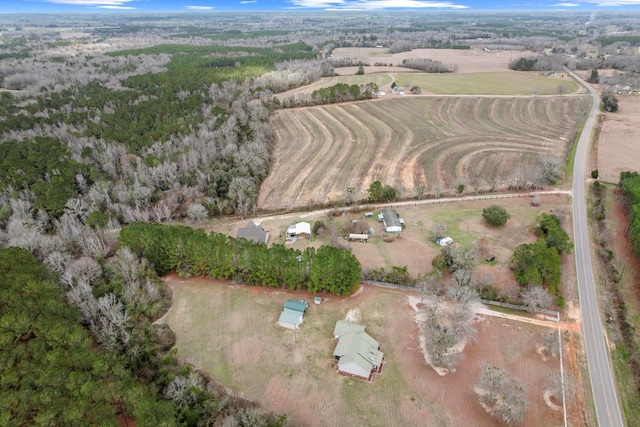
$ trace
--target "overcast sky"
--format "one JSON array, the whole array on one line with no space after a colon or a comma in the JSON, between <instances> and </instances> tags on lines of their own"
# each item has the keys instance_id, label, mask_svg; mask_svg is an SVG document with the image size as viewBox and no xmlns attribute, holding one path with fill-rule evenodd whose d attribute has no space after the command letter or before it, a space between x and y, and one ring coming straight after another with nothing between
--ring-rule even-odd
<instances>
[{"instance_id":1,"label":"overcast sky","mask_svg":"<svg viewBox=\"0 0 640 427\"><path fill-rule=\"evenodd\" d=\"M133 11L142 12L165 11L263 11L274 10L278 11L327 10L469 10L503 10L507 11L544 10L640 10L640 0L584 0L580 1L566 0L544 0L540 1L518 0L435 0L431 1L411 0L187 0L183 1L173 0L0 0L0 13L29 12L41 13L46 12L86 12L107 11L120 12Z\"/></svg>"}]
</instances>

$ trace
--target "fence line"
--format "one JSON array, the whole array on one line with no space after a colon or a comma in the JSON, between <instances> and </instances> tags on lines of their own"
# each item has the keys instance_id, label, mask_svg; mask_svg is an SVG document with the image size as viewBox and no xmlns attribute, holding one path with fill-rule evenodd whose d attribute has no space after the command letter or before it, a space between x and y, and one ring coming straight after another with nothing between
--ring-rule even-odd
<instances>
[{"instance_id":1,"label":"fence line","mask_svg":"<svg viewBox=\"0 0 640 427\"><path fill-rule=\"evenodd\" d=\"M542 308L533 308L528 306L505 303L497 301L482 299L478 300L483 304L503 307L516 310L540 313L554 317L556 322L560 322L560 312ZM369 285L388 288L397 289L419 291L420 289L414 286L394 284L393 283L368 280L361 280L361 282Z\"/></svg>"},{"instance_id":2,"label":"fence line","mask_svg":"<svg viewBox=\"0 0 640 427\"><path fill-rule=\"evenodd\" d=\"M361 280L360 282L374 286L390 288L408 290L419 291L419 289L413 286L396 284L391 283L387 282L382 282L370 280Z\"/></svg>"},{"instance_id":3,"label":"fence line","mask_svg":"<svg viewBox=\"0 0 640 427\"><path fill-rule=\"evenodd\" d=\"M535 312L550 315L555 317L558 323L560 319L560 314L558 311L545 309L541 308L533 308L528 306L512 304L489 300L481 299L479 300L484 304L498 306L511 309L523 311Z\"/></svg>"}]
</instances>

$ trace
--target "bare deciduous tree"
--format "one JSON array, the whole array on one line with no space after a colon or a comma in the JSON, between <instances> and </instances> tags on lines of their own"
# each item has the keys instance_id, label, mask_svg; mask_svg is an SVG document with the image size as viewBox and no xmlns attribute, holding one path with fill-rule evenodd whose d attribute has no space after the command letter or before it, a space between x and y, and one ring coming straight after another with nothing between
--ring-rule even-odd
<instances>
[{"instance_id":1,"label":"bare deciduous tree","mask_svg":"<svg viewBox=\"0 0 640 427\"><path fill-rule=\"evenodd\" d=\"M523 420L525 411L528 404L524 396L524 387L518 379L510 377L506 371L498 367L487 364L483 364L475 384L474 389L479 398L480 403L490 415L500 419L508 425L514 425L519 423Z\"/></svg>"},{"instance_id":2,"label":"bare deciduous tree","mask_svg":"<svg viewBox=\"0 0 640 427\"><path fill-rule=\"evenodd\" d=\"M206 207L199 203L192 203L187 209L187 217L190 222L195 223L199 223L203 221L208 218L208 213Z\"/></svg>"},{"instance_id":3,"label":"bare deciduous tree","mask_svg":"<svg viewBox=\"0 0 640 427\"><path fill-rule=\"evenodd\" d=\"M546 308L550 306L553 301L547 290L540 286L528 286L521 294L522 301L530 308Z\"/></svg>"}]
</instances>

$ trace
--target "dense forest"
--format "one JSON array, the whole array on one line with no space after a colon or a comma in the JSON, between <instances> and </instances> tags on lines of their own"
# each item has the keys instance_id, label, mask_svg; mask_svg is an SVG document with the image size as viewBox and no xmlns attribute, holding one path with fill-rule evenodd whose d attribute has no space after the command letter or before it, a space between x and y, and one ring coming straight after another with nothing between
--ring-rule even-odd
<instances>
[{"instance_id":1,"label":"dense forest","mask_svg":"<svg viewBox=\"0 0 640 427\"><path fill-rule=\"evenodd\" d=\"M62 278L68 291L66 296L58 276L24 249L12 248L0 250L0 301L0 341L3 349L0 356L0 425L63 425L67 426L96 425L127 425L131 419L139 426L212 425L216 422L242 426L281 426L286 419L265 414L254 405L239 398L232 397L188 364L179 363L171 349L175 340L172 331L164 326L150 324L150 320L166 307L166 296L160 282L144 264L125 249L120 250L101 276L99 266L86 259L75 262L75 279ZM80 299L84 286L90 286L96 298L85 298L73 308L66 300ZM102 345L98 350L95 346L94 339ZM132 285L138 281L145 289Z\"/></svg>"}]
</instances>

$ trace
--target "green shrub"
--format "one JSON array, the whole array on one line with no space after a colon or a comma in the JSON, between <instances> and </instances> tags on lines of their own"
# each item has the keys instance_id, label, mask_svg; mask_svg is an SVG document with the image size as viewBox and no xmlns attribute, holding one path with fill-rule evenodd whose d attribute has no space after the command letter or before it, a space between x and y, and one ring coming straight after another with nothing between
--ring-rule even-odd
<instances>
[{"instance_id":1,"label":"green shrub","mask_svg":"<svg viewBox=\"0 0 640 427\"><path fill-rule=\"evenodd\" d=\"M483 209L482 215L486 222L490 225L495 227L504 225L510 217L510 215L505 208L497 205L493 205Z\"/></svg>"}]
</instances>

